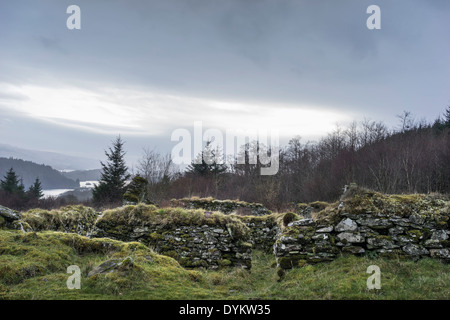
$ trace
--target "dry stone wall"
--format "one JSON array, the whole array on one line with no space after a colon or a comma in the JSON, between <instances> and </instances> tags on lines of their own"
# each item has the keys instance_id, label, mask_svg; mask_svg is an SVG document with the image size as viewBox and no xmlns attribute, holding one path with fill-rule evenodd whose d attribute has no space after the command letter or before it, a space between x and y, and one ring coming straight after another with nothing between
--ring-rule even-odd
<instances>
[{"instance_id":1,"label":"dry stone wall","mask_svg":"<svg viewBox=\"0 0 450 320\"><path fill-rule=\"evenodd\" d=\"M106 237L126 241L139 241L152 248L158 253L169 256L177 260L182 266L190 268L197 267L202 267L215 269L226 266L237 266L249 269L251 268L251 244L243 239L235 239L227 228L204 224L205 225L170 225L166 226L162 225L135 226L127 232L118 234L110 231L109 228L97 230L97 237Z\"/></svg>"},{"instance_id":2,"label":"dry stone wall","mask_svg":"<svg viewBox=\"0 0 450 320\"><path fill-rule=\"evenodd\" d=\"M172 257L185 267L202 267L215 269L226 266L236 266L250 269L252 246L248 241L250 236L249 229L238 218L217 213L206 215L203 210L187 210L179 208L171 208L161 209L151 205L140 204L135 206L126 206L119 209L106 211L96 222L97 228L94 237L106 237L126 241L138 241L154 249L159 253Z\"/></svg>"},{"instance_id":3,"label":"dry stone wall","mask_svg":"<svg viewBox=\"0 0 450 320\"><path fill-rule=\"evenodd\" d=\"M310 263L314 263L334 260L341 254L351 254L360 255L367 254L381 256L402 256L408 258L417 259L425 257L437 258L450 263L449 202L420 195L411 200L405 196L396 196L391 198L372 193L355 195L347 202L343 201L329 211L327 219L321 219L320 212L316 219L305 218L289 223L279 235L274 245L274 252L279 268L288 269Z\"/></svg>"},{"instance_id":4,"label":"dry stone wall","mask_svg":"<svg viewBox=\"0 0 450 320\"><path fill-rule=\"evenodd\" d=\"M50 211L36 209L21 213L0 206L0 227L19 229L25 232L30 231L52 230L76 233L90 237L105 237L125 241L139 241L153 248L159 253L173 257L184 267L202 267L215 269L226 266L238 266L251 269L252 248L274 253L279 267L284 270L312 263L331 261L343 254L390 256L418 259L425 257L436 258L450 263L450 233L449 228L450 200L444 197L417 195L388 196L372 192L355 189L343 196L339 202L326 206L322 203L314 210L302 205L303 218L294 213L242 216L206 211L202 209L162 208L143 204L126 206L98 213L91 208L80 206L69 206Z\"/></svg>"},{"instance_id":5,"label":"dry stone wall","mask_svg":"<svg viewBox=\"0 0 450 320\"><path fill-rule=\"evenodd\" d=\"M281 230L278 224L277 219L277 215L271 214L272 215L260 216L238 216L247 227L248 227L250 231L249 241L252 245L253 249L257 249L262 250L266 252L272 252L274 244Z\"/></svg>"}]
</instances>

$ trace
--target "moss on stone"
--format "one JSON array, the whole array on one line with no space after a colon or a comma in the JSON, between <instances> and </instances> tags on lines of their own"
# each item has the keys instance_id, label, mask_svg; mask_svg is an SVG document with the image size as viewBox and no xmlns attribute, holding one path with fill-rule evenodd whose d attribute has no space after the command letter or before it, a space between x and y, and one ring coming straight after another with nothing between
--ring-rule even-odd
<instances>
[{"instance_id":1,"label":"moss on stone","mask_svg":"<svg viewBox=\"0 0 450 320\"><path fill-rule=\"evenodd\" d=\"M154 232L153 232L148 235L151 240L155 241L159 240L163 240L164 238L165 237L161 234Z\"/></svg>"},{"instance_id":2,"label":"moss on stone","mask_svg":"<svg viewBox=\"0 0 450 320\"><path fill-rule=\"evenodd\" d=\"M242 222L250 224L252 223L259 224L264 223L269 227L276 225L279 219L279 217L285 215L281 213L271 213L271 214L259 216L249 215L243 216L237 215L236 218L240 219Z\"/></svg>"},{"instance_id":3,"label":"moss on stone","mask_svg":"<svg viewBox=\"0 0 450 320\"><path fill-rule=\"evenodd\" d=\"M172 206L176 206L188 209L202 209L210 211L219 211L225 214L229 214L239 209L244 208L248 208L253 215L262 215L271 214L270 210L269 210L259 203L248 203L244 201L234 200L218 200L211 197L205 198L192 197L190 198L176 199L172 199L171 202Z\"/></svg>"},{"instance_id":4,"label":"moss on stone","mask_svg":"<svg viewBox=\"0 0 450 320\"><path fill-rule=\"evenodd\" d=\"M309 207L309 205L305 203L297 203L296 208L297 210L301 210L305 209Z\"/></svg>"},{"instance_id":5,"label":"moss on stone","mask_svg":"<svg viewBox=\"0 0 450 320\"><path fill-rule=\"evenodd\" d=\"M321 210L325 209L328 205L329 207L329 203L321 201L317 201L309 203L309 206L315 209L320 211Z\"/></svg>"},{"instance_id":6,"label":"moss on stone","mask_svg":"<svg viewBox=\"0 0 450 320\"><path fill-rule=\"evenodd\" d=\"M374 237L378 240L383 240L392 241L392 236L384 235L374 235Z\"/></svg>"},{"instance_id":7,"label":"moss on stone","mask_svg":"<svg viewBox=\"0 0 450 320\"><path fill-rule=\"evenodd\" d=\"M92 230L95 224L97 217L96 211L92 208L80 205L71 205L52 210L51 211L40 209L32 209L27 211L22 214L21 222L26 222L34 231L49 230L71 232L75 232L81 234L86 234Z\"/></svg>"},{"instance_id":8,"label":"moss on stone","mask_svg":"<svg viewBox=\"0 0 450 320\"><path fill-rule=\"evenodd\" d=\"M299 219L299 216L296 214L292 212L288 212L284 214L283 219L283 225L286 226L291 222L292 222Z\"/></svg>"},{"instance_id":9,"label":"moss on stone","mask_svg":"<svg viewBox=\"0 0 450 320\"><path fill-rule=\"evenodd\" d=\"M423 237L423 232L419 230L415 229L413 230L411 230L407 231L407 234L413 239L417 240L421 240Z\"/></svg>"},{"instance_id":10,"label":"moss on stone","mask_svg":"<svg viewBox=\"0 0 450 320\"><path fill-rule=\"evenodd\" d=\"M222 267L229 266L233 263L229 260L227 259L223 259L218 261L218 265Z\"/></svg>"},{"instance_id":11,"label":"moss on stone","mask_svg":"<svg viewBox=\"0 0 450 320\"><path fill-rule=\"evenodd\" d=\"M203 226L201 225L215 226L230 230L234 239L247 239L249 236L249 229L240 219L232 215L226 215L215 211L210 217L206 217L204 210L194 210L178 208L158 208L152 205L139 204L137 205L130 205L114 209L106 210L96 223L98 227L108 233L112 229L118 225L132 226L159 225L169 227L173 227L187 225L191 225Z\"/></svg>"},{"instance_id":12,"label":"moss on stone","mask_svg":"<svg viewBox=\"0 0 450 320\"><path fill-rule=\"evenodd\" d=\"M415 194L403 195L385 195L378 192L369 191L358 187L350 196L345 198L343 210L352 214L369 213L376 213L380 212L403 217L408 217L414 214L420 214L427 218L431 218L444 216L448 216L449 201L444 196L434 195Z\"/></svg>"}]
</instances>

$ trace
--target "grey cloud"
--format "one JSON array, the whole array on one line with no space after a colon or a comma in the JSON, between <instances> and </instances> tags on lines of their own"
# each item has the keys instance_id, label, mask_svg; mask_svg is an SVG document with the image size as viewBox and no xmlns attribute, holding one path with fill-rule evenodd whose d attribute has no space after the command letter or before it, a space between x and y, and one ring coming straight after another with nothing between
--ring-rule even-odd
<instances>
[{"instance_id":1,"label":"grey cloud","mask_svg":"<svg viewBox=\"0 0 450 320\"><path fill-rule=\"evenodd\" d=\"M38 84L47 83L67 83L95 90L105 87L132 87L182 96L202 97L206 99L279 103L298 108L308 105L354 113L385 121L395 118L396 114L407 108L419 116L435 117L449 102L450 70L448 32L450 28L450 6L448 0L376 0L382 11L382 31L369 31L366 27L366 8L375 2L368 0L234 0L98 1L78 0L82 15L82 30L70 31L65 28L66 10L71 1L17 1L7 0L0 3L0 46L8 49L0 51L0 81ZM200 118L203 108L192 106L189 111L168 103L167 107L173 114L198 113ZM152 112L151 104L146 110Z\"/></svg>"}]
</instances>

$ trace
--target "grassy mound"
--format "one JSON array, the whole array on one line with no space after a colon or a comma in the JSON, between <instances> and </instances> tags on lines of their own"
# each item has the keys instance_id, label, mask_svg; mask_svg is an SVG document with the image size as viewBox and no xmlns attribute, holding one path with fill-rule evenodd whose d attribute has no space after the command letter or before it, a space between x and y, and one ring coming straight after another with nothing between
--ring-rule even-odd
<instances>
[{"instance_id":1,"label":"grassy mound","mask_svg":"<svg viewBox=\"0 0 450 320\"><path fill-rule=\"evenodd\" d=\"M197 272L183 269L174 259L154 253L151 249L137 242L126 243L108 239L91 239L74 234L49 231L25 234L19 231L5 230L0 230L0 299L117 299L124 298L133 299L146 298L155 299L174 298L183 293L182 287L194 287L198 277ZM106 260L131 257L134 265L130 272L124 273L116 272L96 275L88 278L88 273ZM68 290L66 282L71 274L65 273L70 265L78 265L81 270L81 290Z\"/></svg>"}]
</instances>

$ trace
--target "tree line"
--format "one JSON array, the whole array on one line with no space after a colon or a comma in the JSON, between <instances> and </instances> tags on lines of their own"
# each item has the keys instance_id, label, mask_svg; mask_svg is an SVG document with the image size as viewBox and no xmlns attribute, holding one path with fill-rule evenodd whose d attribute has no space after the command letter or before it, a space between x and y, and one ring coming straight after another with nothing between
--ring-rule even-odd
<instances>
[{"instance_id":1,"label":"tree line","mask_svg":"<svg viewBox=\"0 0 450 320\"><path fill-rule=\"evenodd\" d=\"M142 157L131 173L125 162L124 142L119 135L105 153L107 161L102 163L101 179L93 191L92 205L100 208L117 206L126 203L146 202L163 206L168 204L170 199L196 196L223 199L234 199L261 203L273 210L288 210L298 203L318 201L334 201L338 199L344 186L352 183L385 193L450 193L450 105L441 117L430 123L415 120L411 113L406 111L399 115L399 127L390 130L383 122L367 120L352 123L346 127L336 126L335 130L316 142L304 141L298 136L292 138L286 146L278 150L279 171L276 175L260 176L261 163L250 164L248 159L258 156L258 152L274 152L258 141L251 141L242 146L232 165L209 161L221 152L208 142L203 150L185 171L181 172L173 163L169 154L164 155L149 149L144 150ZM245 164L239 164L238 159L246 159Z\"/></svg>"},{"instance_id":2,"label":"tree line","mask_svg":"<svg viewBox=\"0 0 450 320\"><path fill-rule=\"evenodd\" d=\"M43 195L41 183L39 179L40 178L36 178L33 184L26 191L22 178L17 175L13 168L10 168L6 174L0 182L0 204L5 205L9 207L19 209L35 205L37 204L39 200Z\"/></svg>"},{"instance_id":3,"label":"tree line","mask_svg":"<svg viewBox=\"0 0 450 320\"><path fill-rule=\"evenodd\" d=\"M204 197L211 196L220 199L238 199L250 202L259 202L274 210L285 210L299 202L326 201L336 201L341 194L345 184L354 183L384 193L450 193L450 106L443 115L431 123L416 121L411 113L406 111L399 115L399 127L390 130L383 122L367 120L352 123L346 127L337 126L334 131L328 134L317 142L303 141L299 136L292 138L287 145L279 150L279 172L272 176L260 176L260 164L238 164L237 157L243 157L247 160L259 151L271 152L270 148L257 141L251 141L242 147L233 164L228 165L203 160L220 152L207 143L202 153L197 156L202 161L195 161L182 173L171 161L170 155L162 155L154 150L146 150L131 176L141 177L140 184L145 185L147 201L165 206L170 199L195 196ZM110 196L114 195L117 204L127 190L125 181L130 178L124 159L123 142L119 137L114 144L115 148L106 153L110 162L109 165L102 163L103 171L102 181L94 193L94 200L98 203L112 202ZM113 184L118 186L117 190L109 191L107 186Z\"/></svg>"}]
</instances>

